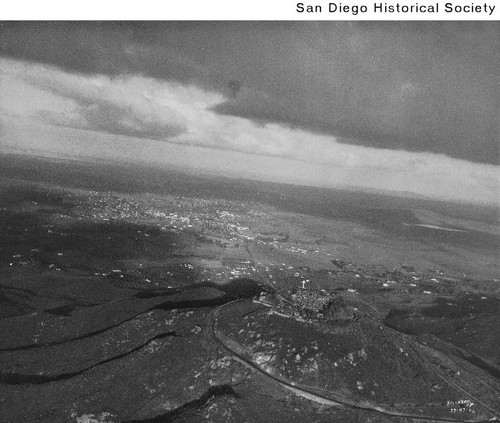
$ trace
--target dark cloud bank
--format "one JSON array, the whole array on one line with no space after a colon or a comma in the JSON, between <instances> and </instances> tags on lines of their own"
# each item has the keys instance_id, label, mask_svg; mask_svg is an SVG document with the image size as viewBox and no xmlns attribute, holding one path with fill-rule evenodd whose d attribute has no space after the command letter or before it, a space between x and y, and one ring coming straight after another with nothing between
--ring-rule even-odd
<instances>
[{"instance_id":1,"label":"dark cloud bank","mask_svg":"<svg viewBox=\"0 0 500 423\"><path fill-rule=\"evenodd\" d=\"M341 142L385 148L435 152L476 162L498 164L500 160L500 28L496 22L439 22L405 23L300 22L280 23L262 22L102 23L26 22L22 23L2 23L0 29L0 55L54 65L69 71L87 74L101 73L114 76L136 74L196 85L225 93L228 99L215 110L220 113L245 117L264 122L273 121L337 136ZM98 112L103 127L111 125L123 111L111 110ZM164 129L154 127L143 137L162 138Z\"/></svg>"}]
</instances>

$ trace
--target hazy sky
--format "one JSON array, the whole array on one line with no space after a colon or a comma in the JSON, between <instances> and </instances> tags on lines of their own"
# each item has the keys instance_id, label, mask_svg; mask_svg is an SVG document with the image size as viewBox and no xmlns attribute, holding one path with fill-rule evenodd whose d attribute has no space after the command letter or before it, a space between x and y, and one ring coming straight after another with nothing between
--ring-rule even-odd
<instances>
[{"instance_id":1,"label":"hazy sky","mask_svg":"<svg viewBox=\"0 0 500 423\"><path fill-rule=\"evenodd\" d=\"M316 185L345 186L403 191L449 199L491 203L499 200L500 118L500 26L495 22L418 22L307 22L273 23L264 22L46 23L0 23L0 147L48 151L54 154L133 160L169 165L176 164L240 176Z\"/></svg>"}]
</instances>

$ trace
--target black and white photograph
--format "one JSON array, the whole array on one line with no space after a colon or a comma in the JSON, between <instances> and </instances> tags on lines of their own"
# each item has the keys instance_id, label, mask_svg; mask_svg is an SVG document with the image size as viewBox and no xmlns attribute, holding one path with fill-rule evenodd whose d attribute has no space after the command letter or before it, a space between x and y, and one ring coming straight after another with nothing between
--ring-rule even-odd
<instances>
[{"instance_id":1,"label":"black and white photograph","mask_svg":"<svg viewBox=\"0 0 500 423\"><path fill-rule=\"evenodd\" d=\"M500 422L500 26L498 21L318 20L276 21L207 20L113 21L104 20L0 21L0 422L5 423L232 423L347 423ZM495 12L486 2L481 10L470 4L471 13Z\"/></svg>"}]
</instances>

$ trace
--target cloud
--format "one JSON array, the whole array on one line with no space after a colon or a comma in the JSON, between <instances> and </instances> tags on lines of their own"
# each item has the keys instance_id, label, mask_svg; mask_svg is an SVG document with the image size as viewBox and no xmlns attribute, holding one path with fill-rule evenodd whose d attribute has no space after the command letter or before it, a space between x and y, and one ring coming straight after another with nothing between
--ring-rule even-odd
<instances>
[{"instance_id":1,"label":"cloud","mask_svg":"<svg viewBox=\"0 0 500 423\"><path fill-rule=\"evenodd\" d=\"M226 99L215 104L213 110L220 114L251 119L259 124L272 123L332 136L337 142L388 149L438 153L470 161L498 164L500 160L500 127L498 77L498 64L500 60L500 29L495 23L468 22L464 23L354 22L194 22L132 23L40 23L6 23L0 30L0 54L55 65L63 69L88 75L105 75L121 78L129 75L142 75L157 80L195 86L206 91L226 95ZM241 89L233 98L229 98L231 80L240 81ZM151 128L151 137L162 137L161 128ZM174 126L172 133L183 130Z\"/></svg>"},{"instance_id":2,"label":"cloud","mask_svg":"<svg viewBox=\"0 0 500 423\"><path fill-rule=\"evenodd\" d=\"M351 186L410 192L455 200L495 202L499 186L496 166L476 164L431 153L414 153L400 150L384 149L341 143L334 137L278 123L265 122L259 123L251 119L217 113L214 109L230 100L218 92L184 84L135 75L115 77L71 73L49 66L0 58L0 89L7 95L0 97L0 116L10 125L8 135L3 138L3 143L33 148L37 146L69 154L79 146L79 154L97 157L125 157L129 160L147 160L171 162L171 155L180 148L201 147L205 150L189 150L193 156L183 159L179 152L177 159L192 167L206 166L244 176L306 184L333 186ZM412 95L413 86L407 86L401 95ZM52 134L33 138L29 133ZM13 124L24 119L23 125Z\"/></svg>"},{"instance_id":3,"label":"cloud","mask_svg":"<svg viewBox=\"0 0 500 423\"><path fill-rule=\"evenodd\" d=\"M36 107L36 115L41 119L53 124L139 137L165 140L186 130L184 125L188 121L195 121L204 110L220 100L220 95L207 95L201 90L194 87L183 87L175 83L160 83L150 78L133 77L85 76L67 73L48 66L31 64L24 62L1 60L5 88L9 90L17 89L19 93L12 93L4 104L4 108L9 108L25 114ZM18 95L24 92L23 97Z\"/></svg>"}]
</instances>

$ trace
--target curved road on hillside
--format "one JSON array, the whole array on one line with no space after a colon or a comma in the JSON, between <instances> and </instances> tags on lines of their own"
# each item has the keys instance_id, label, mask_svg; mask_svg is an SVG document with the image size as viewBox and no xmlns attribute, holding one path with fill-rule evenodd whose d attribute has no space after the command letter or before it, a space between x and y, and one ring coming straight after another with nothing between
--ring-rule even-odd
<instances>
[{"instance_id":1,"label":"curved road on hillside","mask_svg":"<svg viewBox=\"0 0 500 423\"><path fill-rule=\"evenodd\" d=\"M280 377L270 374L249 359L243 356L228 345L217 332L217 321L219 313L225 308L237 302L245 301L245 299L238 299L217 307L207 317L210 334L214 342L225 350L235 359L249 368L272 380L287 389L302 397L321 404L329 405L338 407L359 409L378 412L389 415L417 420L452 423L478 422L478 420L457 420L449 418L437 418L432 416L408 414L390 410L380 407L360 404L339 398L329 391L325 391L331 398L311 390L321 391L321 388L313 388L299 385Z\"/></svg>"}]
</instances>

